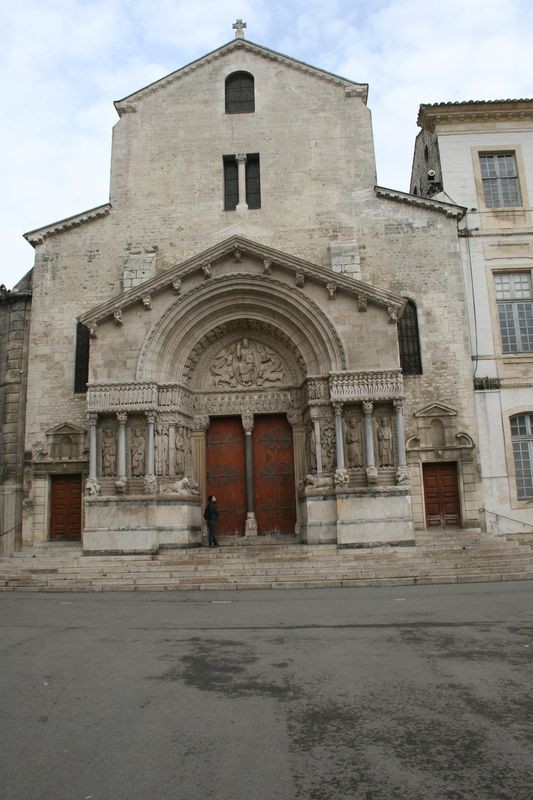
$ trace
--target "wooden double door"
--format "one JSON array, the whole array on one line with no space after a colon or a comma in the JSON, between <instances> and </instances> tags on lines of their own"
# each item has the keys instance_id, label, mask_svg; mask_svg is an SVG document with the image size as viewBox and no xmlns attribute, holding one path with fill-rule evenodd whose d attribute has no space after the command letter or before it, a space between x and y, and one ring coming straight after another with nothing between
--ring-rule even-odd
<instances>
[{"instance_id":1,"label":"wooden double door","mask_svg":"<svg viewBox=\"0 0 533 800\"><path fill-rule=\"evenodd\" d=\"M251 467L252 475L247 477L253 491L253 509L255 513L259 534L294 534L296 519L293 440L291 427L285 415L259 415L254 417L254 426L251 439L252 453ZM219 509L217 535L244 535L247 507L246 487L247 483L246 450L245 434L240 417L221 417L212 419L207 434L206 466L207 470L207 494L216 495Z\"/></svg>"},{"instance_id":2,"label":"wooden double door","mask_svg":"<svg viewBox=\"0 0 533 800\"><path fill-rule=\"evenodd\" d=\"M426 524L428 528L435 527L460 527L460 507L457 470L457 465L454 461L446 463L429 463L423 465L424 491L426 518Z\"/></svg>"},{"instance_id":3,"label":"wooden double door","mask_svg":"<svg viewBox=\"0 0 533 800\"><path fill-rule=\"evenodd\" d=\"M81 475L53 475L51 479L50 533L50 541L79 541L81 537L82 482Z\"/></svg>"}]
</instances>

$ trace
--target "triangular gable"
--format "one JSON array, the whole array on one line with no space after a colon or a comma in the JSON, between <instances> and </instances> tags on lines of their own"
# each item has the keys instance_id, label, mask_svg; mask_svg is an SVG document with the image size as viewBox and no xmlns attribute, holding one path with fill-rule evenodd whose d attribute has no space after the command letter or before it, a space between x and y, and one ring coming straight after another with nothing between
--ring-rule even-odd
<instances>
[{"instance_id":1,"label":"triangular gable","mask_svg":"<svg viewBox=\"0 0 533 800\"><path fill-rule=\"evenodd\" d=\"M135 111L134 104L146 96L163 88L187 75L206 64L238 50L244 50L255 54L270 61L280 62L288 67L302 71L319 79L344 87L348 93L361 97L366 105L368 93L368 84L358 83L313 66L242 38L236 38L200 58L114 103L117 113L121 116L125 113Z\"/></svg>"},{"instance_id":2,"label":"triangular gable","mask_svg":"<svg viewBox=\"0 0 533 800\"><path fill-rule=\"evenodd\" d=\"M54 435L76 435L85 434L85 430L72 425L68 423L63 423L52 428L46 431L46 436Z\"/></svg>"},{"instance_id":3,"label":"triangular gable","mask_svg":"<svg viewBox=\"0 0 533 800\"><path fill-rule=\"evenodd\" d=\"M403 311L406 301L402 297L309 262L238 235L235 235L143 283L95 307L79 317L79 321L91 328L102 320L121 312L128 307L140 302L148 308L152 296L170 287L176 292L180 291L181 282L185 277L197 272L207 279L216 274L216 263L232 255L237 263L245 256L252 257L263 262L263 271L267 277L272 270L277 268L292 274L296 287L302 288L308 279L324 285L328 293L335 293L339 290L352 294L360 310L364 310L369 302L386 308L392 319L397 319Z\"/></svg>"},{"instance_id":4,"label":"triangular gable","mask_svg":"<svg viewBox=\"0 0 533 800\"><path fill-rule=\"evenodd\" d=\"M451 407L438 403L434 403L426 406L419 410L413 413L416 418L426 417L457 416L457 411Z\"/></svg>"}]
</instances>

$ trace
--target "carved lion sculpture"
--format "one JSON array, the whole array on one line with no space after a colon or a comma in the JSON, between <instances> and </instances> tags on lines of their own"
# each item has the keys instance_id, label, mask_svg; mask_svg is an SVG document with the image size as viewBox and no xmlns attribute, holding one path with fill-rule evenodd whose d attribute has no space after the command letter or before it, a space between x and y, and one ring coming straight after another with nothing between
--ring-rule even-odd
<instances>
[{"instance_id":1,"label":"carved lion sculpture","mask_svg":"<svg viewBox=\"0 0 533 800\"><path fill-rule=\"evenodd\" d=\"M322 488L331 488L332 484L332 480L331 476L323 475L318 475L308 474L305 479L304 483L304 487L307 488L317 489Z\"/></svg>"}]
</instances>

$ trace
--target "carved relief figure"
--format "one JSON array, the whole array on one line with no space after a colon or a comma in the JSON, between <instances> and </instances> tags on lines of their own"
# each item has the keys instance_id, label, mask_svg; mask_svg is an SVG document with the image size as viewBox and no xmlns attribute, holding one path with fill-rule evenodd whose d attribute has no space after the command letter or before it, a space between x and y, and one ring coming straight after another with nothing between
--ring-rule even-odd
<instances>
[{"instance_id":1,"label":"carved relief figure","mask_svg":"<svg viewBox=\"0 0 533 800\"><path fill-rule=\"evenodd\" d=\"M113 477L116 473L116 439L114 430L110 427L106 427L103 432L102 451L102 473L103 477Z\"/></svg>"},{"instance_id":2,"label":"carved relief figure","mask_svg":"<svg viewBox=\"0 0 533 800\"><path fill-rule=\"evenodd\" d=\"M168 462L169 440L168 430L165 426L159 425L156 430L155 453L156 474L159 476L165 476L168 472Z\"/></svg>"},{"instance_id":3,"label":"carved relief figure","mask_svg":"<svg viewBox=\"0 0 533 800\"><path fill-rule=\"evenodd\" d=\"M336 455L335 440L335 431L334 424L329 420L321 422L321 443L323 467L323 472L331 472L334 468Z\"/></svg>"},{"instance_id":4,"label":"carved relief figure","mask_svg":"<svg viewBox=\"0 0 533 800\"><path fill-rule=\"evenodd\" d=\"M183 476L185 472L185 439L183 426L179 426L176 433L175 441L176 463L176 476Z\"/></svg>"},{"instance_id":5,"label":"carved relief figure","mask_svg":"<svg viewBox=\"0 0 533 800\"><path fill-rule=\"evenodd\" d=\"M132 477L139 477L143 475L144 471L145 441L140 429L135 429L131 447L131 473Z\"/></svg>"},{"instance_id":6,"label":"carved relief figure","mask_svg":"<svg viewBox=\"0 0 533 800\"><path fill-rule=\"evenodd\" d=\"M314 425L311 421L308 431L308 435L306 439L309 468L311 472L316 472L317 468L316 447L316 439Z\"/></svg>"},{"instance_id":7,"label":"carved relief figure","mask_svg":"<svg viewBox=\"0 0 533 800\"><path fill-rule=\"evenodd\" d=\"M389 418L381 416L377 430L379 467L394 466L393 437L392 431Z\"/></svg>"},{"instance_id":8,"label":"carved relief figure","mask_svg":"<svg viewBox=\"0 0 533 800\"><path fill-rule=\"evenodd\" d=\"M282 382L285 378L285 369L279 356L272 350L266 346L252 341L245 337L239 342L226 347L215 357L209 370L212 385L216 387L221 386L226 386L231 388L274 385Z\"/></svg>"},{"instance_id":9,"label":"carved relief figure","mask_svg":"<svg viewBox=\"0 0 533 800\"><path fill-rule=\"evenodd\" d=\"M350 468L360 467L364 465L363 456L363 443L361 423L354 418L347 419L347 427L345 435L346 447L346 459L347 463Z\"/></svg>"}]
</instances>

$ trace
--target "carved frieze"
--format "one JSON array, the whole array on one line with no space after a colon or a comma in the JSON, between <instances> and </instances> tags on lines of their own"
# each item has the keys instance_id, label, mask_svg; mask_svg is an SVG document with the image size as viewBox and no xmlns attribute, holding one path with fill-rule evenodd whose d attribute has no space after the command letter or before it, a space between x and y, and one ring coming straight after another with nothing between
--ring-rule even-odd
<instances>
[{"instance_id":1,"label":"carved frieze","mask_svg":"<svg viewBox=\"0 0 533 800\"><path fill-rule=\"evenodd\" d=\"M301 409L300 391L294 390L290 391L234 392L211 392L198 395L196 399L197 412L201 414L224 415L250 413L285 413L291 410Z\"/></svg>"},{"instance_id":2,"label":"carved frieze","mask_svg":"<svg viewBox=\"0 0 533 800\"><path fill-rule=\"evenodd\" d=\"M317 377L313 378L308 378L306 382L307 394L307 399L308 403L320 401L329 402L330 397L329 390L329 383L327 377Z\"/></svg>"},{"instance_id":3,"label":"carved frieze","mask_svg":"<svg viewBox=\"0 0 533 800\"><path fill-rule=\"evenodd\" d=\"M112 411L120 409L131 410L138 410L153 409L157 407L158 397L157 385L153 383L144 383L137 382L133 383L92 385L88 387L87 398L87 407L89 411Z\"/></svg>"},{"instance_id":4,"label":"carved frieze","mask_svg":"<svg viewBox=\"0 0 533 800\"><path fill-rule=\"evenodd\" d=\"M210 378L207 387L247 388L283 385L287 378L287 371L278 354L273 350L265 345L245 337L241 340L226 347L217 354L213 360L209 369Z\"/></svg>"},{"instance_id":5,"label":"carved frieze","mask_svg":"<svg viewBox=\"0 0 533 800\"><path fill-rule=\"evenodd\" d=\"M338 400L353 401L389 399L400 398L404 397L403 378L400 370L386 370L384 371L350 372L334 373L330 375L329 386L332 401Z\"/></svg>"}]
</instances>

